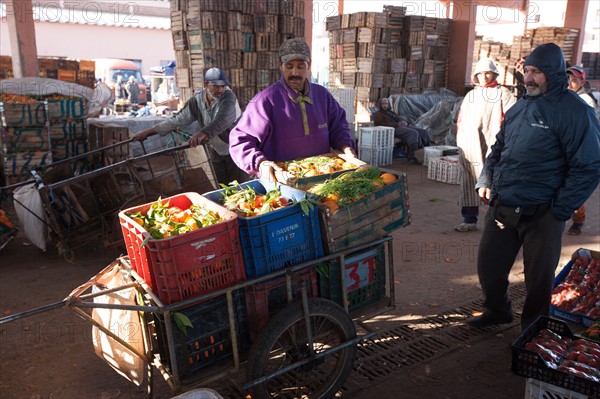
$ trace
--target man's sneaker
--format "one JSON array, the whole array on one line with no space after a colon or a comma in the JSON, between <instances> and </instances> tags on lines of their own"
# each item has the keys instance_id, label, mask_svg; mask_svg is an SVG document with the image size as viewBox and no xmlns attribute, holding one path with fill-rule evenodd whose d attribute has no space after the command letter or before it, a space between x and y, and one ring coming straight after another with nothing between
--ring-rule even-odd
<instances>
[{"instance_id":1,"label":"man's sneaker","mask_svg":"<svg viewBox=\"0 0 600 399\"><path fill-rule=\"evenodd\" d=\"M461 223L461 224L454 226L454 230L458 232L464 232L475 231L477 230L477 226L476 223Z\"/></svg>"},{"instance_id":2,"label":"man's sneaker","mask_svg":"<svg viewBox=\"0 0 600 399\"><path fill-rule=\"evenodd\" d=\"M580 235L582 231L582 229L583 223L573 223L569 229L568 228L567 234L572 235Z\"/></svg>"},{"instance_id":3,"label":"man's sneaker","mask_svg":"<svg viewBox=\"0 0 600 399\"><path fill-rule=\"evenodd\" d=\"M484 328L492 325L512 323L513 317L511 313L501 313L489 311L485 311L482 315L469 318L464 322L472 327L479 328Z\"/></svg>"}]
</instances>

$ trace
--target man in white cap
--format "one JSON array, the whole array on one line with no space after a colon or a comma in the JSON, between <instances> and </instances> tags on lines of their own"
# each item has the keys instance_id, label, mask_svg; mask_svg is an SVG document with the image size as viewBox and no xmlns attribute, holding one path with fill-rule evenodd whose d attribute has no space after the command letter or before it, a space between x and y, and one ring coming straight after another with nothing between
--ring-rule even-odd
<instances>
[{"instance_id":1,"label":"man in white cap","mask_svg":"<svg viewBox=\"0 0 600 399\"><path fill-rule=\"evenodd\" d=\"M497 80L499 73L492 59L481 59L477 63L472 75L472 80L475 86L464 98L459 111L457 123L457 143L462 174L459 202L463 222L453 227L456 232L468 232L477 230L477 224L481 200L475 189L475 185L483 167L484 161L494 143L502 121L506 112L518 99L505 87L501 86Z\"/></svg>"},{"instance_id":2,"label":"man in white cap","mask_svg":"<svg viewBox=\"0 0 600 399\"><path fill-rule=\"evenodd\" d=\"M141 141L154 134L166 134L178 128L186 128L196 121L201 129L190 137L189 141L190 147L195 147L207 141L210 152L210 157L219 183L227 184L235 180L241 182L248 179L233 162L229 153L229 133L241 115L241 111L236 96L230 88L230 84L222 70L215 67L206 71L205 78L205 87L194 94L177 114L151 128L141 131L132 137L133 140Z\"/></svg>"}]
</instances>

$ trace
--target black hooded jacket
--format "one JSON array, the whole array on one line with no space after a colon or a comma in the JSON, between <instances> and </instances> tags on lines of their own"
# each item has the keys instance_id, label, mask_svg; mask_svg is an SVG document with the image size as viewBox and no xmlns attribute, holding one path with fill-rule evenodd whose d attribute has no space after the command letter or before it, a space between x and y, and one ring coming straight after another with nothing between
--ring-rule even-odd
<instances>
[{"instance_id":1,"label":"black hooded jacket","mask_svg":"<svg viewBox=\"0 0 600 399\"><path fill-rule=\"evenodd\" d=\"M560 220L567 220L586 200L596 188L600 180L600 126L592 109L574 92L569 90L563 53L559 47L551 43L538 46L527 58L524 66L534 66L544 73L548 81L547 93L533 97L525 96L508 110L491 152L487 158L476 188L487 187L492 189L492 198L498 196L503 205L525 207L550 203L552 214Z\"/></svg>"}]
</instances>

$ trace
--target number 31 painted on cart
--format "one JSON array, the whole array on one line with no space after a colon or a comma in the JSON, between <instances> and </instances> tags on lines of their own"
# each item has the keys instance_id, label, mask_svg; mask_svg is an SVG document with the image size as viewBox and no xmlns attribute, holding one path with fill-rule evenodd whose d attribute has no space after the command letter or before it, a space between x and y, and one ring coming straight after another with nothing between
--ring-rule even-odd
<instances>
[{"instance_id":1,"label":"number 31 painted on cart","mask_svg":"<svg viewBox=\"0 0 600 399\"><path fill-rule=\"evenodd\" d=\"M345 266L345 276L348 292L351 292L369 285L373 283L374 279L375 257L371 257Z\"/></svg>"}]
</instances>

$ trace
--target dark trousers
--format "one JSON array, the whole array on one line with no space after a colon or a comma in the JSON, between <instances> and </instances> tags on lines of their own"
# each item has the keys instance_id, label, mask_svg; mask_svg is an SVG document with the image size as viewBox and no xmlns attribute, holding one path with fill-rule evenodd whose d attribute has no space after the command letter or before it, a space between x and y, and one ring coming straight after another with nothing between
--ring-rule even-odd
<instances>
[{"instance_id":1,"label":"dark trousers","mask_svg":"<svg viewBox=\"0 0 600 399\"><path fill-rule=\"evenodd\" d=\"M233 181L240 183L250 180L250 176L237 166L229 155L227 156L221 156L212 150L210 150L211 161L216 176L217 182L227 185ZM217 188L221 188L219 185Z\"/></svg>"},{"instance_id":2,"label":"dark trousers","mask_svg":"<svg viewBox=\"0 0 600 399\"><path fill-rule=\"evenodd\" d=\"M461 214L463 218L463 223L473 224L477 223L478 219L479 211L479 207L477 206L466 206L461 208Z\"/></svg>"},{"instance_id":3,"label":"dark trousers","mask_svg":"<svg viewBox=\"0 0 600 399\"><path fill-rule=\"evenodd\" d=\"M511 312L511 303L507 293L509 273L516 259L520 249L523 248L524 273L526 289L526 297L520 324L524 330L541 315L547 316L549 312L555 272L561 253L562 236L566 223L555 218L549 210L549 206L539 206L537 211L530 216L522 216L516 228L500 228L492 217L493 207L488 211L485 218L485 224L478 251L477 270L484 297L484 307L489 310L506 313Z\"/></svg>"}]
</instances>

